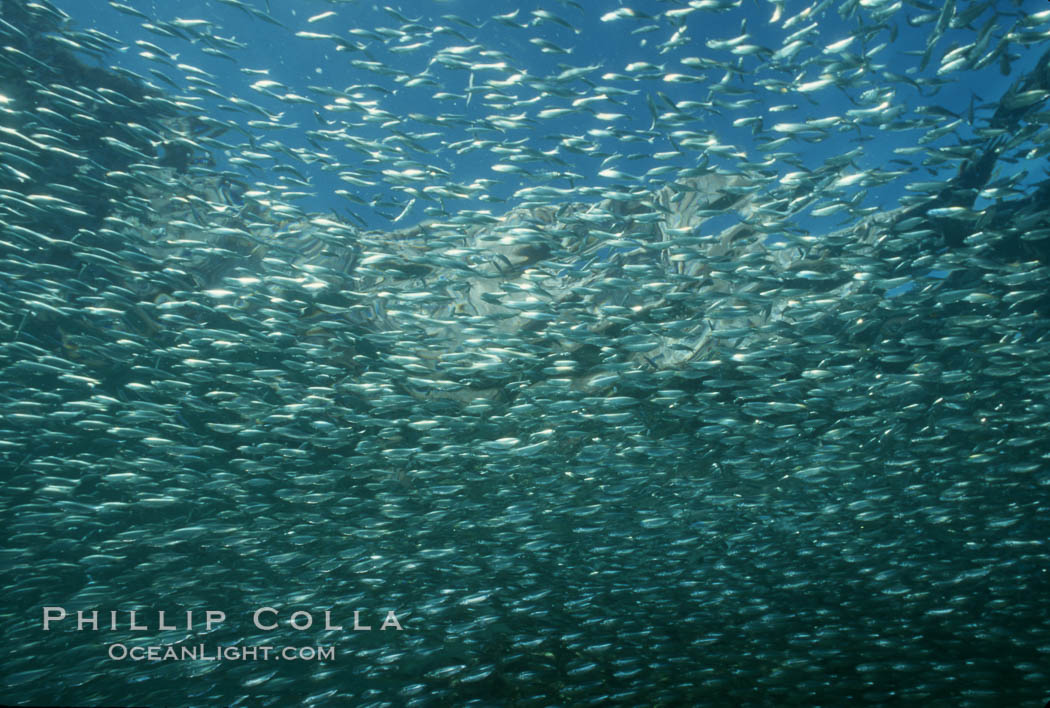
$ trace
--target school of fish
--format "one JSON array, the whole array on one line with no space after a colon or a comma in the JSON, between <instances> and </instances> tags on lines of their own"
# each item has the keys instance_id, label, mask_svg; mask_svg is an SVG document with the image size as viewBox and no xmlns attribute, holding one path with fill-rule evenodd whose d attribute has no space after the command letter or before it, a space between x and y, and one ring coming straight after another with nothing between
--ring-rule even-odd
<instances>
[{"instance_id":1,"label":"school of fish","mask_svg":"<svg viewBox=\"0 0 1050 708\"><path fill-rule=\"evenodd\" d=\"M368 8L345 0L303 3L297 12L256 0L214 0L215 17L189 18L177 6L113 0L97 7L137 27L128 42L45 0L3 0L0 4L0 465L4 530L2 703L36 705L960 705L1039 705L1050 696L1050 141L1050 9L1036 2L893 0L650 0L646 2L422 3ZM112 645L335 647L329 661L115 660L106 652ZM256 29L351 72L356 83L341 87L241 62ZM47 606L102 613L100 629L41 624ZM159 627L156 618L214 609L229 615L222 625ZM605 36L631 39L638 56L587 54ZM275 629L253 626L251 612L274 607ZM136 72L111 58L131 53L150 67ZM309 630L290 623L296 610L315 618ZM148 618L145 631L130 628L130 610ZM391 611L403 629L378 629Z\"/></svg>"}]
</instances>

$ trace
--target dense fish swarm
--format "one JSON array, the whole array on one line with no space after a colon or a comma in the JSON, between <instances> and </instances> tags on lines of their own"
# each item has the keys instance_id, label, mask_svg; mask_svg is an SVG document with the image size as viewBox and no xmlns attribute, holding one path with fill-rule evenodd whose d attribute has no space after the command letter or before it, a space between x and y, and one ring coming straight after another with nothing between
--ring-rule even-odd
<instances>
[{"instance_id":1,"label":"dense fish swarm","mask_svg":"<svg viewBox=\"0 0 1050 708\"><path fill-rule=\"evenodd\" d=\"M4 531L2 703L100 705L1038 705L1050 689L1050 294L1050 52L1050 12L1031 3L881 0L750 3L721 0L586 5L566 0L538 8L451 15L333 1L299 19L244 0L217 0L216 18L155 17L129 1L107 3L141 30L132 43L78 24L46 0L0 2L0 459ZM316 45L369 81L347 87L287 85L237 59L248 43L221 27L223 12L290 42ZM335 647L327 661L115 660L112 647ZM596 31L644 38L642 56L572 64ZM217 73L222 67L251 79L252 101L227 92ZM936 97L989 74L1002 84L975 83L948 109ZM151 65L140 73L109 60L129 50ZM96 611L100 627L77 629L75 613ZM312 615L310 629L292 627L294 611ZM44 631L48 607L68 614ZM897 51L918 32L920 51ZM339 207L310 207L331 193ZM206 610L228 615L209 629ZM263 629L251 613L270 606Z\"/></svg>"}]
</instances>

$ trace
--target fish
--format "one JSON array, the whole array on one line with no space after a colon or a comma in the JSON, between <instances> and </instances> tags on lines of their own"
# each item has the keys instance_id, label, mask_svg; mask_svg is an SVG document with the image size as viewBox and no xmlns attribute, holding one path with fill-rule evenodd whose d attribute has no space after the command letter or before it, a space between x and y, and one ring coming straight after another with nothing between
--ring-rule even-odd
<instances>
[{"instance_id":1,"label":"fish","mask_svg":"<svg viewBox=\"0 0 1050 708\"><path fill-rule=\"evenodd\" d=\"M1047 512L1050 184L1044 169L1050 53L1041 44L1050 14L949 0L774 3L760 24L735 0L595 8L567 0L507 11L469 4L404 9L331 0L310 9L250 0L225 0L191 18L153 18L142 3L107 2L89 17L42 0L5 0L0 35L0 357L0 495L6 518L4 703L157 705L271 703L391 705L586 704L828 703L1025 704L1045 700ZM170 660L135 660L150 645ZM263 647L294 654L265 660Z\"/></svg>"}]
</instances>

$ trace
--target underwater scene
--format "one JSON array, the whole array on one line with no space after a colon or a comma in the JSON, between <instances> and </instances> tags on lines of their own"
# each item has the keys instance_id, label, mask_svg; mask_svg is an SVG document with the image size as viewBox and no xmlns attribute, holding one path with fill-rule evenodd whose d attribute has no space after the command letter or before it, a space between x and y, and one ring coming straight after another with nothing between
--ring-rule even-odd
<instances>
[{"instance_id":1,"label":"underwater scene","mask_svg":"<svg viewBox=\"0 0 1050 708\"><path fill-rule=\"evenodd\" d=\"M0 704L36 706L1043 706L1050 696L1050 3L1043 0L202 0L0 0L0 509L3 515Z\"/></svg>"}]
</instances>

